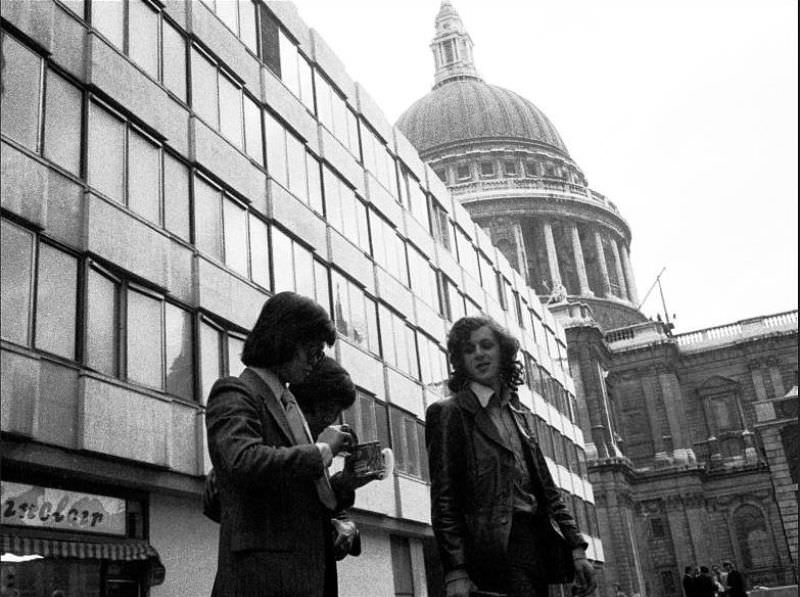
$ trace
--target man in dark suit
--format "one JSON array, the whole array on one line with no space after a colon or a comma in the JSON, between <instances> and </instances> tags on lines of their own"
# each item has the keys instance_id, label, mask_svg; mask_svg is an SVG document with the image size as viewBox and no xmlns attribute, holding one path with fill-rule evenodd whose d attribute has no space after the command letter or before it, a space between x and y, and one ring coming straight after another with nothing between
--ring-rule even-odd
<instances>
[{"instance_id":1,"label":"man in dark suit","mask_svg":"<svg viewBox=\"0 0 800 597\"><path fill-rule=\"evenodd\" d=\"M336 338L335 328L324 309L309 299L287 291L268 299L245 343L241 360L247 367L239 377L220 378L212 388L205 411L209 453L216 472L220 506L220 532L218 566L213 592L214 597L323 597L330 558L326 557L331 515L353 504L354 489L331 484L326 471L335 455L350 446L354 438L340 427L328 427L320 433L315 444L300 409L286 385L303 381L324 356L324 345L332 345Z\"/></svg>"},{"instance_id":2,"label":"man in dark suit","mask_svg":"<svg viewBox=\"0 0 800 597\"><path fill-rule=\"evenodd\" d=\"M521 366L516 357L520 343L490 319L483 317L465 317L455 323L448 337L448 352L453 371L448 384L455 396L431 404L426 413L426 440L430 463L432 522L444 569L447 597L466 597L475 590L504 593L512 597L547 597L547 584L575 581L573 594L582 597L594 591L593 568L586 558L585 549L587 545L562 501L534 435L530 414L521 409L515 388L522 383Z\"/></svg>"},{"instance_id":3,"label":"man in dark suit","mask_svg":"<svg viewBox=\"0 0 800 597\"><path fill-rule=\"evenodd\" d=\"M726 597L746 597L747 593L745 589L744 579L741 573L735 567L731 561L723 561L723 567L727 573L726 582Z\"/></svg>"},{"instance_id":4,"label":"man in dark suit","mask_svg":"<svg viewBox=\"0 0 800 597\"><path fill-rule=\"evenodd\" d=\"M697 597L697 583L696 566L690 565L685 567L682 584L685 597Z\"/></svg>"}]
</instances>

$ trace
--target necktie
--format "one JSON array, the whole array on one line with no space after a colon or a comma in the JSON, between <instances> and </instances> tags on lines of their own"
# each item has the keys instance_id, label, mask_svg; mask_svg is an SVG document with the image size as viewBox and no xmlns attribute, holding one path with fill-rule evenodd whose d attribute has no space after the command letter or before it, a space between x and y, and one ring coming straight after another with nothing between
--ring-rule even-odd
<instances>
[{"instance_id":1,"label":"necktie","mask_svg":"<svg viewBox=\"0 0 800 597\"><path fill-rule=\"evenodd\" d=\"M284 390L281 396L281 403L283 404L288 423L296 444L300 445L311 443L310 432L300 409L294 397L288 390ZM326 466L323 475L315 481L316 489L320 500L325 506L331 510L335 510L337 501L329 480L329 474Z\"/></svg>"}]
</instances>

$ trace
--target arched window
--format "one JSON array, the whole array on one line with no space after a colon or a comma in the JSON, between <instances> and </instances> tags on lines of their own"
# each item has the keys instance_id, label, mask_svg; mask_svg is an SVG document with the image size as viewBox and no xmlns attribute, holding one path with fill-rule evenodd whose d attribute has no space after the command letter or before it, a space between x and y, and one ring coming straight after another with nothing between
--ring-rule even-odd
<instances>
[{"instance_id":1,"label":"arched window","mask_svg":"<svg viewBox=\"0 0 800 597\"><path fill-rule=\"evenodd\" d=\"M734 512L733 523L744 567L750 569L773 565L776 561L772 539L763 514L760 509L752 505L743 505Z\"/></svg>"}]
</instances>

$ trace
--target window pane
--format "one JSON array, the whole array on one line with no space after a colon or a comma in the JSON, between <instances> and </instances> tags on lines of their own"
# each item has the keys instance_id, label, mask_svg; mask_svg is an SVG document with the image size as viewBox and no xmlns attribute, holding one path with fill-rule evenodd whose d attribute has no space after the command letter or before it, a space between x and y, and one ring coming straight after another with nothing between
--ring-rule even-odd
<instances>
[{"instance_id":1,"label":"window pane","mask_svg":"<svg viewBox=\"0 0 800 597\"><path fill-rule=\"evenodd\" d=\"M201 387L202 402L205 403L212 386L217 379L221 376L221 344L220 331L204 322L201 324L200 337Z\"/></svg>"},{"instance_id":2,"label":"window pane","mask_svg":"<svg viewBox=\"0 0 800 597\"><path fill-rule=\"evenodd\" d=\"M170 304L165 304L166 373L166 392L190 400L194 399L193 356L191 313Z\"/></svg>"},{"instance_id":3,"label":"window pane","mask_svg":"<svg viewBox=\"0 0 800 597\"><path fill-rule=\"evenodd\" d=\"M162 330L161 301L138 292L132 290L128 293L127 316L127 375L129 379L156 388L161 388L163 383L163 363L162 342L163 334Z\"/></svg>"},{"instance_id":4,"label":"window pane","mask_svg":"<svg viewBox=\"0 0 800 597\"><path fill-rule=\"evenodd\" d=\"M248 258L247 253L248 242L247 235L246 210L227 197L223 199L224 219L225 262L230 268L247 277Z\"/></svg>"},{"instance_id":5,"label":"window pane","mask_svg":"<svg viewBox=\"0 0 800 597\"><path fill-rule=\"evenodd\" d=\"M298 54L299 78L299 92L302 101L308 109L313 112L314 108L313 85L313 73L311 67L305 58Z\"/></svg>"},{"instance_id":6,"label":"window pane","mask_svg":"<svg viewBox=\"0 0 800 597\"><path fill-rule=\"evenodd\" d=\"M241 360L242 350L243 352L244 341L240 338L232 336L228 336L228 375L237 376L243 371L245 367Z\"/></svg>"},{"instance_id":7,"label":"window pane","mask_svg":"<svg viewBox=\"0 0 800 597\"><path fill-rule=\"evenodd\" d=\"M238 25L237 0L216 0L216 13L221 20L236 34L238 35Z\"/></svg>"},{"instance_id":8,"label":"window pane","mask_svg":"<svg viewBox=\"0 0 800 597\"><path fill-rule=\"evenodd\" d=\"M142 0L129 0L129 48L129 56L153 78L158 78L158 49L159 45L158 30L159 19L157 13L153 10Z\"/></svg>"},{"instance_id":9,"label":"window pane","mask_svg":"<svg viewBox=\"0 0 800 597\"><path fill-rule=\"evenodd\" d=\"M272 244L272 258L274 269L274 292L280 292L286 290L294 291L295 287L294 282L294 273L292 243L289 237L279 229L273 227L271 236Z\"/></svg>"},{"instance_id":10,"label":"window pane","mask_svg":"<svg viewBox=\"0 0 800 597\"><path fill-rule=\"evenodd\" d=\"M254 53L257 51L256 16L256 11L255 4L250 0L239 0L239 8L240 38Z\"/></svg>"},{"instance_id":11,"label":"window pane","mask_svg":"<svg viewBox=\"0 0 800 597\"><path fill-rule=\"evenodd\" d=\"M335 322L338 331L347 336L349 329L350 307L348 289L349 283L337 272L332 272L333 315Z\"/></svg>"},{"instance_id":12,"label":"window pane","mask_svg":"<svg viewBox=\"0 0 800 597\"><path fill-rule=\"evenodd\" d=\"M244 96L244 112L245 124L244 128L245 138L245 149L248 155L260 165L263 165L263 149L261 119L261 111L257 104L247 96Z\"/></svg>"},{"instance_id":13,"label":"window pane","mask_svg":"<svg viewBox=\"0 0 800 597\"><path fill-rule=\"evenodd\" d=\"M293 93L299 97L300 91L297 61L297 49L293 42L280 29L279 36L280 59L281 67L281 78L285 84Z\"/></svg>"},{"instance_id":14,"label":"window pane","mask_svg":"<svg viewBox=\"0 0 800 597\"><path fill-rule=\"evenodd\" d=\"M316 260L314 263L315 289L315 301L319 304L323 306L326 311L330 312L330 290L326 266Z\"/></svg>"},{"instance_id":15,"label":"window pane","mask_svg":"<svg viewBox=\"0 0 800 597\"><path fill-rule=\"evenodd\" d=\"M249 217L250 229L250 248L251 270L251 279L256 283L269 290L269 254L267 224L251 214Z\"/></svg>"},{"instance_id":16,"label":"window pane","mask_svg":"<svg viewBox=\"0 0 800 597\"><path fill-rule=\"evenodd\" d=\"M185 40L181 34L173 27L164 20L163 27L163 78L164 84L184 102L187 100L186 93L187 88L186 79L186 45Z\"/></svg>"},{"instance_id":17,"label":"window pane","mask_svg":"<svg viewBox=\"0 0 800 597\"><path fill-rule=\"evenodd\" d=\"M118 202L123 203L125 142L125 127L124 123L96 104L92 104L90 118L89 136L88 181L90 185Z\"/></svg>"},{"instance_id":18,"label":"window pane","mask_svg":"<svg viewBox=\"0 0 800 597\"><path fill-rule=\"evenodd\" d=\"M317 100L316 104L317 110L318 120L332 130L331 94L332 92L329 84L320 73L319 71L314 71L316 83Z\"/></svg>"},{"instance_id":19,"label":"window pane","mask_svg":"<svg viewBox=\"0 0 800 597\"><path fill-rule=\"evenodd\" d=\"M307 201L307 184L306 175L305 152L303 143L293 135L287 133L286 137L289 178L289 190L299 198L305 202Z\"/></svg>"},{"instance_id":20,"label":"window pane","mask_svg":"<svg viewBox=\"0 0 800 597\"><path fill-rule=\"evenodd\" d=\"M241 148L243 143L242 134L242 94L241 89L237 87L224 75L220 75L219 79L220 83L220 107L221 125L220 129L221 133L237 147Z\"/></svg>"},{"instance_id":21,"label":"window pane","mask_svg":"<svg viewBox=\"0 0 800 597\"><path fill-rule=\"evenodd\" d=\"M160 223L160 200L159 196L161 183L160 176L160 151L158 147L132 130L129 136L129 150L128 203L130 208L154 223Z\"/></svg>"},{"instance_id":22,"label":"window pane","mask_svg":"<svg viewBox=\"0 0 800 597\"><path fill-rule=\"evenodd\" d=\"M222 259L222 244L221 195L220 191L208 184L198 177L195 177L195 245L202 251L217 259Z\"/></svg>"},{"instance_id":23,"label":"window pane","mask_svg":"<svg viewBox=\"0 0 800 597\"><path fill-rule=\"evenodd\" d=\"M116 319L117 307L117 292L116 283L94 270L90 270L88 284L87 309L87 318L86 329L91 330L86 339L86 361L89 366L96 370L109 375L116 375L117 335Z\"/></svg>"},{"instance_id":24,"label":"window pane","mask_svg":"<svg viewBox=\"0 0 800 597\"><path fill-rule=\"evenodd\" d=\"M296 293L313 298L315 294L314 289L313 257L311 251L307 250L294 242L294 265L296 284Z\"/></svg>"},{"instance_id":25,"label":"window pane","mask_svg":"<svg viewBox=\"0 0 800 597\"><path fill-rule=\"evenodd\" d=\"M308 203L314 210L321 214L323 213L323 205L320 170L320 164L310 153L306 153L306 168L308 179Z\"/></svg>"},{"instance_id":26,"label":"window pane","mask_svg":"<svg viewBox=\"0 0 800 597\"><path fill-rule=\"evenodd\" d=\"M286 141L284 127L269 114L265 112L264 117L265 135L266 139L267 165L268 172L272 178L285 187L287 186Z\"/></svg>"},{"instance_id":27,"label":"window pane","mask_svg":"<svg viewBox=\"0 0 800 597\"><path fill-rule=\"evenodd\" d=\"M2 132L35 152L38 148L39 119L42 60L10 36L4 33L2 46L3 68L2 103L1 110Z\"/></svg>"},{"instance_id":28,"label":"window pane","mask_svg":"<svg viewBox=\"0 0 800 597\"><path fill-rule=\"evenodd\" d=\"M48 71L45 123L44 155L56 163L74 174L79 174L80 169L81 125L81 94L80 90L52 71Z\"/></svg>"},{"instance_id":29,"label":"window pane","mask_svg":"<svg viewBox=\"0 0 800 597\"><path fill-rule=\"evenodd\" d=\"M197 115L204 119L208 125L215 129L219 128L217 68L196 50L192 47L192 106Z\"/></svg>"},{"instance_id":30,"label":"window pane","mask_svg":"<svg viewBox=\"0 0 800 597\"><path fill-rule=\"evenodd\" d=\"M39 271L36 314L36 347L69 359L75 359L75 349L77 301L77 258L42 243L39 250Z\"/></svg>"},{"instance_id":31,"label":"window pane","mask_svg":"<svg viewBox=\"0 0 800 597\"><path fill-rule=\"evenodd\" d=\"M0 315L0 329L3 338L22 344L29 344L29 329L31 310L33 242L33 234L5 220L0 220L0 248Z\"/></svg>"},{"instance_id":32,"label":"window pane","mask_svg":"<svg viewBox=\"0 0 800 597\"><path fill-rule=\"evenodd\" d=\"M124 2L120 1L96 1L92 3L92 25L104 35L112 44L116 45L119 50L123 49L124 31Z\"/></svg>"},{"instance_id":33,"label":"window pane","mask_svg":"<svg viewBox=\"0 0 800 597\"><path fill-rule=\"evenodd\" d=\"M189 196L189 177L188 168L180 161L168 154L164 154L164 224L167 229L176 234L181 238L188 241L190 232L189 221L190 217Z\"/></svg>"}]
</instances>

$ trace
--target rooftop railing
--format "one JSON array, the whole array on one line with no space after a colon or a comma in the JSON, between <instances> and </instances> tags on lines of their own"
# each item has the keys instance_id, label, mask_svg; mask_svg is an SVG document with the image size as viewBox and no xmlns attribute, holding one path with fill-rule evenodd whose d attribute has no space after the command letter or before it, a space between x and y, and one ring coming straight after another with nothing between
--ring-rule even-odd
<instances>
[{"instance_id":1,"label":"rooftop railing","mask_svg":"<svg viewBox=\"0 0 800 597\"><path fill-rule=\"evenodd\" d=\"M735 339L739 337L750 336L783 329L798 328L798 311L794 310L781 313L738 321L733 323L682 334L675 335L675 339L680 346L685 347L712 342L716 342Z\"/></svg>"}]
</instances>

